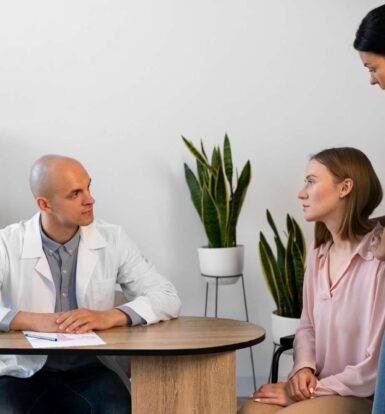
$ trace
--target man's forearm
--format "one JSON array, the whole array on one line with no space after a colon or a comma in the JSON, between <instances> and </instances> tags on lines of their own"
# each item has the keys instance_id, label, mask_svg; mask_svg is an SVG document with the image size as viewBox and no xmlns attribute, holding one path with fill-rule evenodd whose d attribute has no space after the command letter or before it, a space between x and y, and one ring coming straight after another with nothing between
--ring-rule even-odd
<instances>
[{"instance_id":1,"label":"man's forearm","mask_svg":"<svg viewBox=\"0 0 385 414\"><path fill-rule=\"evenodd\" d=\"M58 313L41 313L27 312L19 311L10 323L10 330L30 330L44 332L57 332L59 331L57 322L56 321L59 315Z\"/></svg>"},{"instance_id":2,"label":"man's forearm","mask_svg":"<svg viewBox=\"0 0 385 414\"><path fill-rule=\"evenodd\" d=\"M130 315L129 315L122 310L120 309L115 308L110 311L108 311L110 315L111 319L112 326L122 326L131 325L132 321Z\"/></svg>"},{"instance_id":3,"label":"man's forearm","mask_svg":"<svg viewBox=\"0 0 385 414\"><path fill-rule=\"evenodd\" d=\"M80 326L90 323L89 329L107 329L114 326L123 326L130 323L130 317L121 310L115 309L108 311L92 311L85 309L80 309L62 313L48 313L18 312L11 322L10 327L11 330L28 330L44 332L77 332ZM76 324L76 328L70 325L77 322L77 314L81 315L85 313L87 317L82 323Z\"/></svg>"}]
</instances>

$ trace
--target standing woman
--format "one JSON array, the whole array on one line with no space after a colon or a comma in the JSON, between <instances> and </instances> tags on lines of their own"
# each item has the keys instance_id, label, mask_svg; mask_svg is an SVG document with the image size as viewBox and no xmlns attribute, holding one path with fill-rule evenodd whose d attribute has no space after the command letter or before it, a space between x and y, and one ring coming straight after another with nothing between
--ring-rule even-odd
<instances>
[{"instance_id":1,"label":"standing woman","mask_svg":"<svg viewBox=\"0 0 385 414\"><path fill-rule=\"evenodd\" d=\"M370 250L373 238L382 227L369 219L370 215L383 199L381 185L368 158L360 151L354 148L328 148L311 157L305 176L305 184L298 194L306 221L315 222L315 247L309 250L305 275L303 309L294 344L294 366L287 382L263 385L240 410L239 414L268 414L272 413L287 414L370 414L377 373L377 365L385 323L385 263L375 258Z\"/></svg>"},{"instance_id":2,"label":"standing woman","mask_svg":"<svg viewBox=\"0 0 385 414\"><path fill-rule=\"evenodd\" d=\"M370 83L373 85L379 85L381 89L385 89L385 4L369 12L362 21L357 31L354 43L354 48L359 51L360 56L364 66L368 68L370 75ZM385 414L385 338L382 343L381 353L378 368L378 375L373 410L373 414ZM385 260L385 229L381 239L374 251L375 256L381 260Z\"/></svg>"},{"instance_id":3,"label":"standing woman","mask_svg":"<svg viewBox=\"0 0 385 414\"><path fill-rule=\"evenodd\" d=\"M383 5L369 12L362 21L357 31L354 43L354 48L359 51L359 54L364 65L369 70L370 76L370 81L371 85L379 85L381 89L385 89L385 5Z\"/></svg>"}]
</instances>

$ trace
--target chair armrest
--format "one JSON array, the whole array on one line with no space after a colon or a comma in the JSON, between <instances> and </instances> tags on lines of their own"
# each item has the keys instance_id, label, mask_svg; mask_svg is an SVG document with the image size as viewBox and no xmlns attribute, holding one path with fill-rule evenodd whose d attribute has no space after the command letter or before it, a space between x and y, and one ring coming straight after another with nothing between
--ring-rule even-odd
<instances>
[{"instance_id":1,"label":"chair armrest","mask_svg":"<svg viewBox=\"0 0 385 414\"><path fill-rule=\"evenodd\" d=\"M285 347L287 349L291 349L293 348L293 344L295 336L296 335L291 335L283 337L280 338L280 342L281 346Z\"/></svg>"},{"instance_id":2,"label":"chair armrest","mask_svg":"<svg viewBox=\"0 0 385 414\"><path fill-rule=\"evenodd\" d=\"M293 348L293 344L295 336L296 335L288 335L290 336L282 337L280 339L280 344L278 347L275 351L273 355L271 366L271 383L276 383L278 380L279 360L282 353Z\"/></svg>"}]
</instances>

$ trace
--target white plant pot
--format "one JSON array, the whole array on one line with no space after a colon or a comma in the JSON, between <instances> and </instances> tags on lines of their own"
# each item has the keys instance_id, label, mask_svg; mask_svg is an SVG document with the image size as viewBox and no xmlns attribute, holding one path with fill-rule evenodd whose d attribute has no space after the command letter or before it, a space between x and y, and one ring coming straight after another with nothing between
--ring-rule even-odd
<instances>
[{"instance_id":1,"label":"white plant pot","mask_svg":"<svg viewBox=\"0 0 385 414\"><path fill-rule=\"evenodd\" d=\"M240 246L225 248L214 248L202 247L198 248L198 254L201 273L205 278L208 283L216 284L216 277L219 277L218 284L222 285L233 284L237 282L243 272L244 262L244 245L238 245Z\"/></svg>"},{"instance_id":2,"label":"white plant pot","mask_svg":"<svg viewBox=\"0 0 385 414\"><path fill-rule=\"evenodd\" d=\"M279 316L274 311L272 314L272 330L273 342L276 344L280 344L280 337L296 334L295 333L299 325L300 319L298 318L291 318L287 317Z\"/></svg>"}]
</instances>

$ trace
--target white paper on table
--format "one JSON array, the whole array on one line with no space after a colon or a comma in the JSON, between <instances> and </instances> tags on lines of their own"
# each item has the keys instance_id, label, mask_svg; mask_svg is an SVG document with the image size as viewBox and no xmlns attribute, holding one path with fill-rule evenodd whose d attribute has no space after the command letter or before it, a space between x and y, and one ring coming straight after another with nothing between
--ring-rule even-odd
<instances>
[{"instance_id":1,"label":"white paper on table","mask_svg":"<svg viewBox=\"0 0 385 414\"><path fill-rule=\"evenodd\" d=\"M42 336L54 339L56 338L57 340L40 339L27 336L24 337L29 341L33 348L56 348L61 347L84 346L102 345L106 344L97 334L93 332L81 334L48 333L42 332L27 331L23 331L24 335L31 335Z\"/></svg>"}]
</instances>

